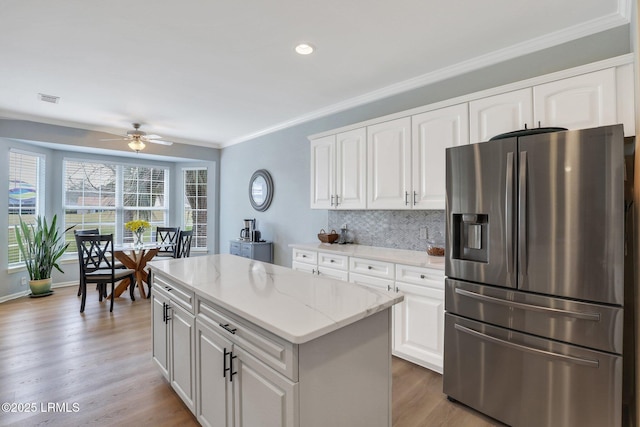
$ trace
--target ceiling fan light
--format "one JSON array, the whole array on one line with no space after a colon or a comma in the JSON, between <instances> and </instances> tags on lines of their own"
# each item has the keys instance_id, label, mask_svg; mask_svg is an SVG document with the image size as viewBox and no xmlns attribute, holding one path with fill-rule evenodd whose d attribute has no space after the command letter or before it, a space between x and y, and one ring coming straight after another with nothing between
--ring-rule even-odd
<instances>
[{"instance_id":1,"label":"ceiling fan light","mask_svg":"<svg viewBox=\"0 0 640 427\"><path fill-rule=\"evenodd\" d=\"M138 152L144 149L145 148L145 144L139 139L134 139L128 143L128 146L133 150L137 152Z\"/></svg>"}]
</instances>

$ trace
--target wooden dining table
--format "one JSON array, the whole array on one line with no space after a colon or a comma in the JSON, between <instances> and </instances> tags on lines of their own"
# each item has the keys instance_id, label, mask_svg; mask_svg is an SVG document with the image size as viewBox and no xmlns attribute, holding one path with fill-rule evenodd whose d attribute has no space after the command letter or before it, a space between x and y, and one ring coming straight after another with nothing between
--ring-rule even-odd
<instances>
[{"instance_id":1,"label":"wooden dining table","mask_svg":"<svg viewBox=\"0 0 640 427\"><path fill-rule=\"evenodd\" d=\"M145 283L148 288L148 273L145 268L148 262L156 256L161 248L169 247L171 244L156 242L151 242L138 246L132 244L114 245L114 257L120 261L126 268L135 270L135 280L137 285L142 298L147 298L148 293L145 290ZM132 286L128 277L119 282L114 291L114 297L118 297L126 290L128 286Z\"/></svg>"}]
</instances>

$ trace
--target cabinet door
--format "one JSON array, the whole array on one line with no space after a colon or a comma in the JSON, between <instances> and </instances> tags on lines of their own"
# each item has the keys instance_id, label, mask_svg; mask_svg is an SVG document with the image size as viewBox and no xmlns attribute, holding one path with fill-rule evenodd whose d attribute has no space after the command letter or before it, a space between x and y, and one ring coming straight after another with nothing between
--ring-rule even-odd
<instances>
[{"instance_id":1,"label":"cabinet door","mask_svg":"<svg viewBox=\"0 0 640 427\"><path fill-rule=\"evenodd\" d=\"M311 208L326 209L333 208L333 198L335 194L335 134L311 141L311 174L310 181Z\"/></svg>"},{"instance_id":2,"label":"cabinet door","mask_svg":"<svg viewBox=\"0 0 640 427\"><path fill-rule=\"evenodd\" d=\"M231 383L228 379L229 373L224 370L228 361L227 353L232 350L232 343L197 320L196 325L196 379L197 395L196 414L199 423L204 426L227 427L233 427L233 395L231 387Z\"/></svg>"},{"instance_id":3,"label":"cabinet door","mask_svg":"<svg viewBox=\"0 0 640 427\"><path fill-rule=\"evenodd\" d=\"M581 129L595 127L617 123L616 116L616 92L615 69L612 68L548 83L534 87L534 117L536 125L539 121L542 126L558 126L570 129Z\"/></svg>"},{"instance_id":4,"label":"cabinet door","mask_svg":"<svg viewBox=\"0 0 640 427\"><path fill-rule=\"evenodd\" d=\"M233 362L233 371L238 373L233 376L233 385L235 405L235 427L241 427L245 426L250 427L256 426L267 427L293 427L297 425L298 386L260 361L256 359L240 348L236 346L233 353L238 357Z\"/></svg>"},{"instance_id":5,"label":"cabinet door","mask_svg":"<svg viewBox=\"0 0 640 427\"><path fill-rule=\"evenodd\" d=\"M154 287L152 291L152 357L154 361L160 369L164 377L169 381L168 358L168 329L165 320L165 307L168 302L168 298Z\"/></svg>"},{"instance_id":6,"label":"cabinet door","mask_svg":"<svg viewBox=\"0 0 640 427\"><path fill-rule=\"evenodd\" d=\"M336 137L336 192L335 207L339 209L362 209L366 208L366 128L361 128L339 134Z\"/></svg>"},{"instance_id":7,"label":"cabinet door","mask_svg":"<svg viewBox=\"0 0 640 427\"><path fill-rule=\"evenodd\" d=\"M394 354L442 374L443 360L444 326L444 291L400 282L396 282L397 290L404 293L405 298L403 302L397 304L393 307L394 319L393 350Z\"/></svg>"},{"instance_id":8,"label":"cabinet door","mask_svg":"<svg viewBox=\"0 0 640 427\"><path fill-rule=\"evenodd\" d=\"M445 209L446 182L445 177L445 148L468 144L469 140L468 117L468 105L467 103L431 111L412 117L412 183L413 190L412 199L413 207L419 209Z\"/></svg>"},{"instance_id":9,"label":"cabinet door","mask_svg":"<svg viewBox=\"0 0 640 427\"><path fill-rule=\"evenodd\" d=\"M368 175L367 186L367 209L410 209L411 181L411 120L409 116L399 119L367 127L367 159Z\"/></svg>"},{"instance_id":10,"label":"cabinet door","mask_svg":"<svg viewBox=\"0 0 640 427\"><path fill-rule=\"evenodd\" d=\"M492 137L496 135L521 129L532 127L533 120L532 101L532 92L530 88L526 88L521 90L509 92L469 102L469 119L470 143L475 143L487 141Z\"/></svg>"},{"instance_id":11,"label":"cabinet door","mask_svg":"<svg viewBox=\"0 0 640 427\"><path fill-rule=\"evenodd\" d=\"M171 384L175 391L182 399L190 410L195 413L195 407L194 394L195 390L194 357L195 320L194 316L172 301L170 301L171 306L169 323L170 349L170 355L169 359Z\"/></svg>"},{"instance_id":12,"label":"cabinet door","mask_svg":"<svg viewBox=\"0 0 640 427\"><path fill-rule=\"evenodd\" d=\"M634 93L634 77L633 64L627 64L616 68L616 90L617 112L617 122L623 124L624 128L624 137L636 135L635 122L635 110L634 97L629 95Z\"/></svg>"}]
</instances>

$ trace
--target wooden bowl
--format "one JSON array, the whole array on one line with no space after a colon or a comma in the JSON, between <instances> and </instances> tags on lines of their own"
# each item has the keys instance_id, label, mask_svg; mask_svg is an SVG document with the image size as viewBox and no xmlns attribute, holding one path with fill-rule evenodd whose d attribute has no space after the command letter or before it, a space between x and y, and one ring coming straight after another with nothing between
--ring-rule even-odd
<instances>
[{"instance_id":1,"label":"wooden bowl","mask_svg":"<svg viewBox=\"0 0 640 427\"><path fill-rule=\"evenodd\" d=\"M336 232L335 230L331 230L331 233L327 234L324 229L321 229L319 234L318 235L319 240L324 243L331 243L335 242L338 238L339 236Z\"/></svg>"}]
</instances>

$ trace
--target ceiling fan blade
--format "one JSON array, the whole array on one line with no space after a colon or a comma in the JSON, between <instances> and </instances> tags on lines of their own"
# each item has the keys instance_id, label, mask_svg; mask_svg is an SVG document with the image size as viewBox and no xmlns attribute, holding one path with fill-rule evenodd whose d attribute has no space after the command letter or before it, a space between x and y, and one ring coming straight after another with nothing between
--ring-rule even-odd
<instances>
[{"instance_id":1,"label":"ceiling fan blade","mask_svg":"<svg viewBox=\"0 0 640 427\"><path fill-rule=\"evenodd\" d=\"M161 139L162 137L158 135L152 134L151 135L147 135L144 137L150 140L153 139Z\"/></svg>"},{"instance_id":2,"label":"ceiling fan blade","mask_svg":"<svg viewBox=\"0 0 640 427\"><path fill-rule=\"evenodd\" d=\"M113 139L100 139L100 141L117 141L128 140L128 138L117 138Z\"/></svg>"},{"instance_id":3,"label":"ceiling fan blade","mask_svg":"<svg viewBox=\"0 0 640 427\"><path fill-rule=\"evenodd\" d=\"M148 142L156 144L164 145L169 146L174 144L172 143L174 142L170 141L155 139L151 139L153 140L149 140Z\"/></svg>"}]
</instances>

